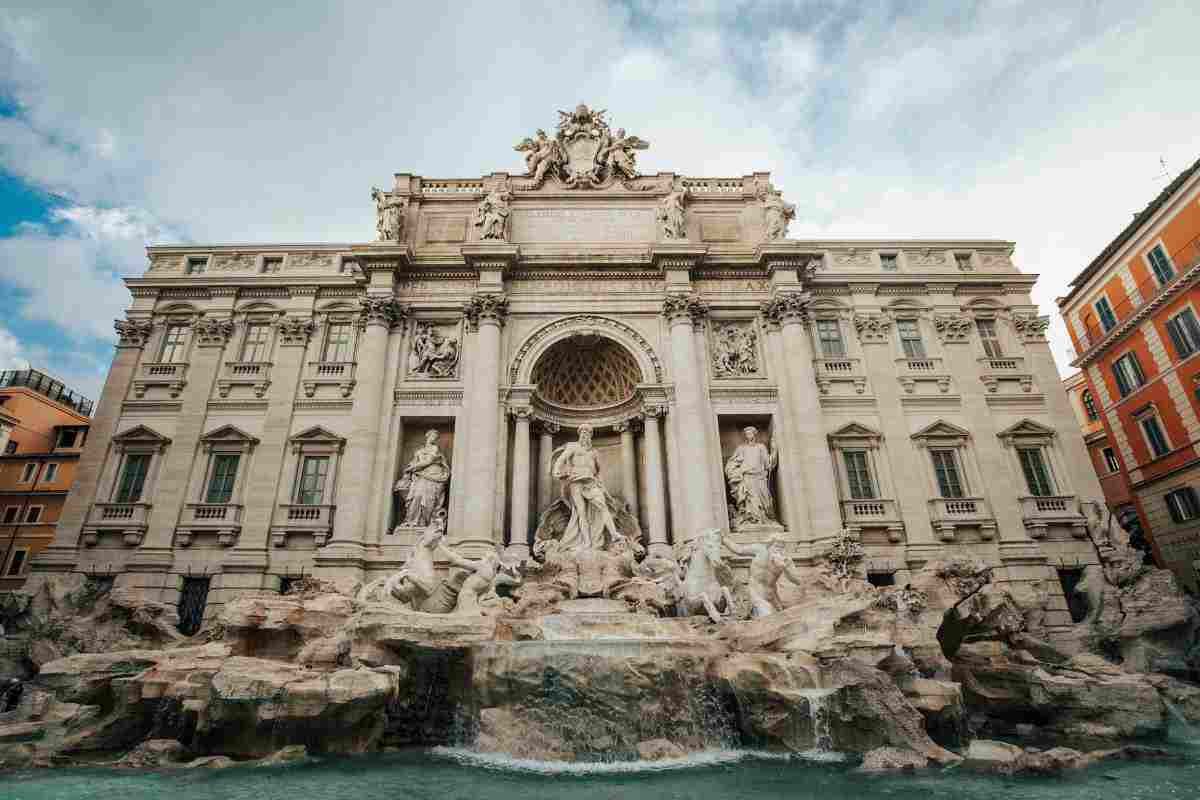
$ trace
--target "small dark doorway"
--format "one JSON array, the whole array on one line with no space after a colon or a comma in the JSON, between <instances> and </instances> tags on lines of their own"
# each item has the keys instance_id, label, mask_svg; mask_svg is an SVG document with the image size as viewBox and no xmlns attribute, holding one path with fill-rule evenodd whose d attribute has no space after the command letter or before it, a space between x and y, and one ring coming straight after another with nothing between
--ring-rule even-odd
<instances>
[{"instance_id":1,"label":"small dark doorway","mask_svg":"<svg viewBox=\"0 0 1200 800\"><path fill-rule=\"evenodd\" d=\"M183 584L178 606L178 612L180 619L178 630L185 635L194 635L200 628L204 615L210 584L210 579L206 577L184 577Z\"/></svg>"},{"instance_id":2,"label":"small dark doorway","mask_svg":"<svg viewBox=\"0 0 1200 800\"><path fill-rule=\"evenodd\" d=\"M870 585L877 587L895 586L895 572L868 572L867 579Z\"/></svg>"},{"instance_id":3,"label":"small dark doorway","mask_svg":"<svg viewBox=\"0 0 1200 800\"><path fill-rule=\"evenodd\" d=\"M1084 571L1080 568L1059 568L1057 572L1072 621L1079 624L1087 615L1086 600L1075 592L1076 587L1082 578Z\"/></svg>"}]
</instances>

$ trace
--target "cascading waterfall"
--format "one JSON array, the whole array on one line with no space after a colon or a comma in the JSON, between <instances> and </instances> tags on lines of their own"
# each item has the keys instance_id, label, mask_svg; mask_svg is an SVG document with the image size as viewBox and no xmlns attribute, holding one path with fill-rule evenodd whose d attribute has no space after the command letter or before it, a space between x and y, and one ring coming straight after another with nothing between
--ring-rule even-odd
<instances>
[{"instance_id":1,"label":"cascading waterfall","mask_svg":"<svg viewBox=\"0 0 1200 800\"><path fill-rule=\"evenodd\" d=\"M1188 721L1186 717L1178 707L1169 700L1164 697L1163 701L1175 724L1177 722L1182 734L1182 738L1187 741L1196 741L1199 735L1195 727Z\"/></svg>"},{"instance_id":2,"label":"cascading waterfall","mask_svg":"<svg viewBox=\"0 0 1200 800\"><path fill-rule=\"evenodd\" d=\"M831 727L831 709L826 701L833 694L834 690L824 689L809 689L800 693L808 700L809 713L813 734L813 750L818 753L831 753L835 750Z\"/></svg>"}]
</instances>

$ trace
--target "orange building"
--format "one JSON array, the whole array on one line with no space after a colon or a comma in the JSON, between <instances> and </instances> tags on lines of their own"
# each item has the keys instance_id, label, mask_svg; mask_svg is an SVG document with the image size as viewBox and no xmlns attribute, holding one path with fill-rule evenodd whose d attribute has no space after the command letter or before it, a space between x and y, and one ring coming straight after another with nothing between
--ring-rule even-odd
<instances>
[{"instance_id":1,"label":"orange building","mask_svg":"<svg viewBox=\"0 0 1200 800\"><path fill-rule=\"evenodd\" d=\"M1200 160L1177 177L1072 281L1067 295L1057 299L1079 357L1072 363L1083 371L1077 395L1086 420L1085 392L1104 431L1103 439L1093 432L1089 445L1111 508L1128 516L1135 510L1159 564L1171 569L1186 586L1200 587L1200 339Z\"/></svg>"},{"instance_id":2,"label":"orange building","mask_svg":"<svg viewBox=\"0 0 1200 800\"><path fill-rule=\"evenodd\" d=\"M0 589L12 589L23 583L30 559L53 540L55 526L74 476L75 468L88 433L93 403L44 373L30 369L0 372L0 536Z\"/></svg>"}]
</instances>

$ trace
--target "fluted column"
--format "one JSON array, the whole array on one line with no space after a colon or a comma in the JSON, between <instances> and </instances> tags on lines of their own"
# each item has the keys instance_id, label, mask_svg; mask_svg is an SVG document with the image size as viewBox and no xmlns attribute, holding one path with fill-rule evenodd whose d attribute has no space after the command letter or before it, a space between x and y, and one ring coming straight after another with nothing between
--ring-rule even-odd
<instances>
[{"instance_id":1,"label":"fluted column","mask_svg":"<svg viewBox=\"0 0 1200 800\"><path fill-rule=\"evenodd\" d=\"M634 440L633 421L627 420L614 425L613 429L620 435L621 457L621 472L624 496L631 512L635 519L639 518L637 473Z\"/></svg>"},{"instance_id":2,"label":"fluted column","mask_svg":"<svg viewBox=\"0 0 1200 800\"><path fill-rule=\"evenodd\" d=\"M659 419L665 412L665 408L661 406L647 406L644 411L644 425L643 442L645 458L645 474L643 478L646 490L646 519L650 555L670 557L672 548L667 541L666 510L666 493L663 478L663 467L662 446Z\"/></svg>"},{"instance_id":3,"label":"fluted column","mask_svg":"<svg viewBox=\"0 0 1200 800\"><path fill-rule=\"evenodd\" d=\"M539 515L554 501L555 482L550 474L552 468L553 436L559 432L560 427L557 423L546 421L539 421L540 440L539 445L539 463L537 476L538 494L538 506L535 513Z\"/></svg>"},{"instance_id":4,"label":"fluted column","mask_svg":"<svg viewBox=\"0 0 1200 800\"><path fill-rule=\"evenodd\" d=\"M382 405L389 334L398 321L404 319L404 309L398 306L390 291L387 295L368 295L360 300L362 336L356 355L356 369L355 406L345 454L340 463L336 498L337 510L330 547L330 554L345 550L362 548L368 540L366 527L374 500L371 496L374 486L373 475L376 451L381 444Z\"/></svg>"},{"instance_id":5,"label":"fluted column","mask_svg":"<svg viewBox=\"0 0 1200 800\"><path fill-rule=\"evenodd\" d=\"M527 407L517 407L510 410L515 422L513 454L513 482L511 498L511 531L507 554L512 558L525 560L530 557L529 529L530 465L530 429L531 409Z\"/></svg>"},{"instance_id":6,"label":"fluted column","mask_svg":"<svg viewBox=\"0 0 1200 800\"><path fill-rule=\"evenodd\" d=\"M500 415L499 398L501 329L507 314L507 298L502 294L477 294L463 308L469 325L477 330L476 343L477 352L472 360L471 407L469 415L469 449L464 488L467 493L464 518L464 530L455 535L456 540L492 549L503 544L503 533L494 530L498 475L497 460Z\"/></svg>"},{"instance_id":7,"label":"fluted column","mask_svg":"<svg viewBox=\"0 0 1200 800\"><path fill-rule=\"evenodd\" d=\"M681 461L682 491L688 516L679 540L685 541L695 537L700 531L717 526L713 512L713 497L709 481L710 468L704 417L706 410L702 384L696 372L696 348L694 328L707 314L707 307L693 294L668 296L662 307L670 328L673 374L675 383L677 421L694 427L692 435L680 435L678 446Z\"/></svg>"}]
</instances>

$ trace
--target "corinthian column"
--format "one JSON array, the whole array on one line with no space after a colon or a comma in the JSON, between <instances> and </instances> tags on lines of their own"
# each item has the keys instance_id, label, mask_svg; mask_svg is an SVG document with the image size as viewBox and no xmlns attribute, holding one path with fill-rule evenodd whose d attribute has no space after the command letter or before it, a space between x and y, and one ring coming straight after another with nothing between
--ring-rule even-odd
<instances>
[{"instance_id":1,"label":"corinthian column","mask_svg":"<svg viewBox=\"0 0 1200 800\"><path fill-rule=\"evenodd\" d=\"M638 505L638 486L637 481L636 458L634 443L633 421L627 420L614 425L612 429L620 435L621 457L621 470L623 493L631 513L635 519L639 518Z\"/></svg>"},{"instance_id":2,"label":"corinthian column","mask_svg":"<svg viewBox=\"0 0 1200 800\"><path fill-rule=\"evenodd\" d=\"M676 422L688 430L679 429L678 452L681 460L682 492L688 515L680 541L690 540L702 530L716 526L713 510L713 495L709 481L710 465L708 461L706 407L702 383L697 371L694 325L702 321L707 314L707 306L693 294L669 295L663 303L663 313L669 324L671 342L672 370L676 391Z\"/></svg>"},{"instance_id":3,"label":"corinthian column","mask_svg":"<svg viewBox=\"0 0 1200 800\"><path fill-rule=\"evenodd\" d=\"M809 520L812 527L810 531L793 531L804 541L816 543L836 536L842 525L835 486L835 473L828 446L813 365L813 353L807 332L807 307L810 297L806 292L781 293L762 305L763 315L780 325L791 435L799 451L799 462L803 481L802 494L807 502Z\"/></svg>"},{"instance_id":4,"label":"corinthian column","mask_svg":"<svg viewBox=\"0 0 1200 800\"><path fill-rule=\"evenodd\" d=\"M647 528L650 555L671 557L673 551L667 541L665 491L663 480L663 465L661 435L659 427L659 417L664 414L665 408L661 406L647 406L644 410L644 429L643 440L645 456L645 471L644 480L647 506L646 511Z\"/></svg>"},{"instance_id":5,"label":"corinthian column","mask_svg":"<svg viewBox=\"0 0 1200 800\"><path fill-rule=\"evenodd\" d=\"M466 493L464 529L455 539L491 550L503 544L503 532L494 530L497 487L497 455L499 440L500 333L507 314L507 297L501 293L475 295L464 306L464 313L471 328L477 331L475 343L477 350L472 359L473 369L471 380L468 442L469 448L464 486Z\"/></svg>"},{"instance_id":6,"label":"corinthian column","mask_svg":"<svg viewBox=\"0 0 1200 800\"><path fill-rule=\"evenodd\" d=\"M559 432L560 426L556 423L548 421L539 421L540 438L539 447L539 462L537 478L538 492L538 506L535 511L538 516L553 502L556 483L550 474L552 468L553 436Z\"/></svg>"},{"instance_id":7,"label":"corinthian column","mask_svg":"<svg viewBox=\"0 0 1200 800\"><path fill-rule=\"evenodd\" d=\"M511 534L507 554L511 557L520 560L526 560L530 557L529 534L530 459L530 427L531 409L527 407L515 407L510 412L515 421L513 460L513 483L511 501Z\"/></svg>"}]
</instances>

